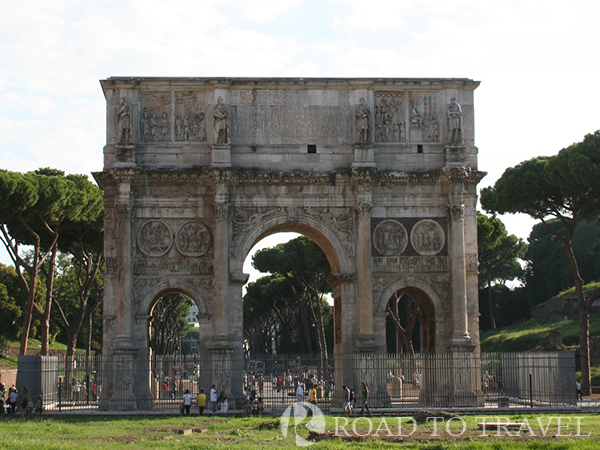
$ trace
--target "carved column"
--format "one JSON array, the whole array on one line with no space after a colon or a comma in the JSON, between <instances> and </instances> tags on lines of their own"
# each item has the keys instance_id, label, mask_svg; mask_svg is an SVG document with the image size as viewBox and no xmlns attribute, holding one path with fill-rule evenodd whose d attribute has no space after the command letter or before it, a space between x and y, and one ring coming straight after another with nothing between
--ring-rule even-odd
<instances>
[{"instance_id":1,"label":"carved column","mask_svg":"<svg viewBox=\"0 0 600 450\"><path fill-rule=\"evenodd\" d=\"M112 291L116 294L115 317L116 335L112 345L111 351L113 359L107 372L112 376L112 392L105 392L110 395L109 410L136 410L136 402L132 382L136 377L135 362L138 350L133 335L133 320L134 315L133 306L132 274L133 216L133 195L131 189L131 182L135 174L128 172L118 175L119 189L116 199L116 216L117 222L115 231L120 240L117 250L117 273L114 281L116 285Z\"/></svg>"},{"instance_id":2,"label":"carved column","mask_svg":"<svg viewBox=\"0 0 600 450\"><path fill-rule=\"evenodd\" d=\"M215 223L214 238L214 259L215 281L214 318L214 333L212 347L217 348L229 348L230 344L228 320L229 281L229 261L228 254L229 248L228 223L227 219L229 210L227 184L220 182L216 188L214 208Z\"/></svg>"},{"instance_id":3,"label":"carved column","mask_svg":"<svg viewBox=\"0 0 600 450\"><path fill-rule=\"evenodd\" d=\"M452 284L452 295L453 327L452 344L457 346L470 344L470 337L468 331L466 277L465 241L464 230L464 204L458 200L449 205L449 210L451 219L450 228L450 245Z\"/></svg>"},{"instance_id":4,"label":"carved column","mask_svg":"<svg viewBox=\"0 0 600 450\"><path fill-rule=\"evenodd\" d=\"M372 274L371 251L371 215L372 205L370 202L370 195L368 195L368 201L360 201L358 206L357 249L357 272L358 294L358 324L359 334L357 343L359 347L363 347L373 348L377 346L374 341L373 324L373 301L372 282L371 278Z\"/></svg>"}]
</instances>

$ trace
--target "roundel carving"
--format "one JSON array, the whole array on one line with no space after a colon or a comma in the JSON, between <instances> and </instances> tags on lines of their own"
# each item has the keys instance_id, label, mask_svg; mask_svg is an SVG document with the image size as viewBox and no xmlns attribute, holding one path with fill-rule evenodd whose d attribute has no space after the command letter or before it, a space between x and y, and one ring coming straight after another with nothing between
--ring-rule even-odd
<instances>
[{"instance_id":1,"label":"roundel carving","mask_svg":"<svg viewBox=\"0 0 600 450\"><path fill-rule=\"evenodd\" d=\"M445 237L443 229L438 222L429 219L425 219L418 222L412 229L410 238L413 248L420 254L426 256L430 256L438 254L443 249L445 242Z\"/></svg>"},{"instance_id":2,"label":"roundel carving","mask_svg":"<svg viewBox=\"0 0 600 450\"><path fill-rule=\"evenodd\" d=\"M157 257L165 255L171 248L173 241L173 234L169 226L161 220L152 220L143 224L138 233L138 245L141 251L146 255L152 257Z\"/></svg>"},{"instance_id":3,"label":"roundel carving","mask_svg":"<svg viewBox=\"0 0 600 450\"><path fill-rule=\"evenodd\" d=\"M403 225L394 220L384 220L375 227L374 234L374 246L379 253L386 256L400 255L406 248L408 241L408 237L407 232Z\"/></svg>"},{"instance_id":4,"label":"roundel carving","mask_svg":"<svg viewBox=\"0 0 600 450\"><path fill-rule=\"evenodd\" d=\"M212 238L209 229L201 221L189 221L181 226L177 232L175 243L179 252L186 256L197 257L202 256L208 252L212 242Z\"/></svg>"}]
</instances>

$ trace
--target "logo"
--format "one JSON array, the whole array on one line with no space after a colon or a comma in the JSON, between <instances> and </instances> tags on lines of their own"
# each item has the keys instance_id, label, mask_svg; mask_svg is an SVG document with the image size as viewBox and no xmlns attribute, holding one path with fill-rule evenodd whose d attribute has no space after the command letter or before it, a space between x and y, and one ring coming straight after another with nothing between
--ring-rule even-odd
<instances>
[{"instance_id":1,"label":"logo","mask_svg":"<svg viewBox=\"0 0 600 450\"><path fill-rule=\"evenodd\" d=\"M307 417L311 419L303 426L311 431L322 433L325 431L325 418L322 412L316 405L305 402L296 402L285 410L282 416L281 423L281 428L284 438L286 438L289 430L291 436L292 428L296 438L296 446L303 447L312 445L315 443L302 438L298 433L298 428Z\"/></svg>"}]
</instances>

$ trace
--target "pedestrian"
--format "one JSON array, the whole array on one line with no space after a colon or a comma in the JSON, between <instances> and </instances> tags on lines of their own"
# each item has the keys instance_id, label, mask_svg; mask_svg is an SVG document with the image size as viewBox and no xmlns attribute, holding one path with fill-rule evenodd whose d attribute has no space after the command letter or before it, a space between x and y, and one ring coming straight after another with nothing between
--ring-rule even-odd
<instances>
[{"instance_id":1,"label":"pedestrian","mask_svg":"<svg viewBox=\"0 0 600 450\"><path fill-rule=\"evenodd\" d=\"M577 400L583 400L582 396L581 385L581 384L578 380L576 383L576 388Z\"/></svg>"},{"instance_id":2,"label":"pedestrian","mask_svg":"<svg viewBox=\"0 0 600 450\"><path fill-rule=\"evenodd\" d=\"M204 410L206 405L206 396L203 389L200 389L200 392L197 397L198 411L199 409L199 415L203 415Z\"/></svg>"},{"instance_id":3,"label":"pedestrian","mask_svg":"<svg viewBox=\"0 0 600 450\"><path fill-rule=\"evenodd\" d=\"M6 402L5 394L6 396L5 389L5 385L4 383L0 383L0 416L5 414L5 400Z\"/></svg>"},{"instance_id":4,"label":"pedestrian","mask_svg":"<svg viewBox=\"0 0 600 450\"><path fill-rule=\"evenodd\" d=\"M186 389L184 394L183 397L183 405L185 413L185 414L189 416L190 414L191 403L192 397L188 389Z\"/></svg>"},{"instance_id":5,"label":"pedestrian","mask_svg":"<svg viewBox=\"0 0 600 450\"><path fill-rule=\"evenodd\" d=\"M13 385L9 390L9 413L11 414L15 414L17 406L18 396L18 392L15 386Z\"/></svg>"},{"instance_id":6,"label":"pedestrian","mask_svg":"<svg viewBox=\"0 0 600 450\"><path fill-rule=\"evenodd\" d=\"M369 395L369 390L366 382L362 381L363 401L363 405L361 410L361 414L364 414L365 410L370 417L371 413L368 405Z\"/></svg>"},{"instance_id":7,"label":"pedestrian","mask_svg":"<svg viewBox=\"0 0 600 450\"><path fill-rule=\"evenodd\" d=\"M348 414L349 412L350 398L350 389L345 385L342 386L343 400L343 412L344 414Z\"/></svg>"},{"instance_id":8,"label":"pedestrian","mask_svg":"<svg viewBox=\"0 0 600 450\"><path fill-rule=\"evenodd\" d=\"M210 399L211 403L212 415L215 415L217 408L218 396L216 388L217 387L213 384L210 391Z\"/></svg>"},{"instance_id":9,"label":"pedestrian","mask_svg":"<svg viewBox=\"0 0 600 450\"><path fill-rule=\"evenodd\" d=\"M350 395L349 410L350 415L352 415L354 411L354 407L356 399L355 391L353 387L349 387L350 391Z\"/></svg>"},{"instance_id":10,"label":"pedestrian","mask_svg":"<svg viewBox=\"0 0 600 450\"><path fill-rule=\"evenodd\" d=\"M303 392L303 383L299 383L297 388L296 391L297 402L302 402L303 400L304 393Z\"/></svg>"},{"instance_id":11,"label":"pedestrian","mask_svg":"<svg viewBox=\"0 0 600 450\"><path fill-rule=\"evenodd\" d=\"M29 407L30 399L29 394L26 388L27 387L22 387L21 392L18 397L17 404L18 402L18 407L22 409L22 416L28 415L30 412L30 405Z\"/></svg>"}]
</instances>

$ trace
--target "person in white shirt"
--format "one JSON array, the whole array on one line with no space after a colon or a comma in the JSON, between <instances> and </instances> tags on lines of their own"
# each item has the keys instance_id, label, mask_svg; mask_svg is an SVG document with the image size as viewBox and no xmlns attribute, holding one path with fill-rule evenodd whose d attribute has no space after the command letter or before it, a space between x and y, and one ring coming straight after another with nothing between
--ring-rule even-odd
<instances>
[{"instance_id":1,"label":"person in white shirt","mask_svg":"<svg viewBox=\"0 0 600 450\"><path fill-rule=\"evenodd\" d=\"M213 384L210 391L210 397L212 412L213 416L216 412L218 399L217 389L216 391L216 386Z\"/></svg>"},{"instance_id":2,"label":"person in white shirt","mask_svg":"<svg viewBox=\"0 0 600 450\"><path fill-rule=\"evenodd\" d=\"M298 388L297 386L296 392L297 402L302 402L303 400L303 383L299 383Z\"/></svg>"},{"instance_id":3,"label":"person in white shirt","mask_svg":"<svg viewBox=\"0 0 600 450\"><path fill-rule=\"evenodd\" d=\"M190 415L190 409L191 405L192 397L188 389L187 391L187 388L183 396L183 404L185 411L185 415Z\"/></svg>"}]
</instances>

